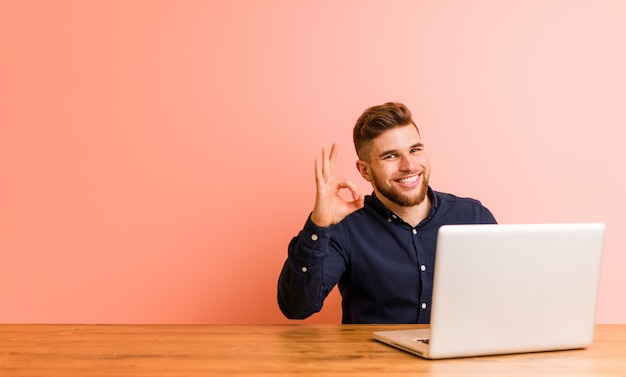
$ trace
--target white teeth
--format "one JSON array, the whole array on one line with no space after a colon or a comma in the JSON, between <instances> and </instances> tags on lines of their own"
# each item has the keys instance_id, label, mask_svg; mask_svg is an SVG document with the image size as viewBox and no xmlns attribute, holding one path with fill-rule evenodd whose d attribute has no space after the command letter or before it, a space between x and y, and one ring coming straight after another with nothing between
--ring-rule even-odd
<instances>
[{"instance_id":1,"label":"white teeth","mask_svg":"<svg viewBox=\"0 0 626 377\"><path fill-rule=\"evenodd\" d=\"M414 177L403 178L405 179L400 179L399 182L403 184L411 184L417 181L418 180L418 176L412 176Z\"/></svg>"}]
</instances>

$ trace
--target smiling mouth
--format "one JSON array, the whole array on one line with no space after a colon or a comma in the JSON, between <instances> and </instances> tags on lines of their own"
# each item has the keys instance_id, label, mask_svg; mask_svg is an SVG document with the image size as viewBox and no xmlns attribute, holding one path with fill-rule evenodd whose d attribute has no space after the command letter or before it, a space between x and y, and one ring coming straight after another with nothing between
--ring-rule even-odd
<instances>
[{"instance_id":1,"label":"smiling mouth","mask_svg":"<svg viewBox=\"0 0 626 377\"><path fill-rule=\"evenodd\" d=\"M397 180L397 182L403 185L407 186L411 186L415 184L420 179L421 175L422 174L420 174L412 176L408 177L407 177Z\"/></svg>"}]
</instances>

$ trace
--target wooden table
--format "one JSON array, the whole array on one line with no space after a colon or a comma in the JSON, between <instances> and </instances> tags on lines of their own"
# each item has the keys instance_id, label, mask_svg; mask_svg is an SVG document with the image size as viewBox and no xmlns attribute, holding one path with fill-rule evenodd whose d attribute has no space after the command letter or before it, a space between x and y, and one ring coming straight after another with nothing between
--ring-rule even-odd
<instances>
[{"instance_id":1,"label":"wooden table","mask_svg":"<svg viewBox=\"0 0 626 377\"><path fill-rule=\"evenodd\" d=\"M0 325L0 377L37 376L232 376L414 376L418 375L437 376L613 376L626 377L626 325L598 325L594 343L591 347L581 350L429 361L374 341L371 332L378 330L411 328L405 325L299 325Z\"/></svg>"}]
</instances>

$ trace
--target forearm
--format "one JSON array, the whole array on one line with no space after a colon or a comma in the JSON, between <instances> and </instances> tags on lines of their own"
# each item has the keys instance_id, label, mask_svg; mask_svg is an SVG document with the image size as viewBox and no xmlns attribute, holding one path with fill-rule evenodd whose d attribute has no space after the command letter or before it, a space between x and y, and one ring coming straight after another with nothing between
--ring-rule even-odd
<instances>
[{"instance_id":1,"label":"forearm","mask_svg":"<svg viewBox=\"0 0 626 377\"><path fill-rule=\"evenodd\" d=\"M288 250L288 257L283 266L278 283L278 303L281 310L286 317L292 319L304 319L321 310L324 300L334 283L323 280L330 277L325 274L324 268L329 252L329 245L330 229L317 227L309 219L303 230L290 242Z\"/></svg>"}]
</instances>

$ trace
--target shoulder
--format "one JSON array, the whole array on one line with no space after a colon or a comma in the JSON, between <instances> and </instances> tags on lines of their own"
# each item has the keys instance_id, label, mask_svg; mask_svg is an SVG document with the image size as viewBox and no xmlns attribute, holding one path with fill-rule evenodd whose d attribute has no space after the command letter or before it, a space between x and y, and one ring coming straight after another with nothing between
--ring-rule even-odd
<instances>
[{"instance_id":1,"label":"shoulder","mask_svg":"<svg viewBox=\"0 0 626 377\"><path fill-rule=\"evenodd\" d=\"M490 210L485 207L479 200L469 197L463 197L448 193L433 191L433 194L435 198L434 204L436 208L436 212L446 217L450 217L456 221L472 223L495 223L496 221Z\"/></svg>"},{"instance_id":2,"label":"shoulder","mask_svg":"<svg viewBox=\"0 0 626 377\"><path fill-rule=\"evenodd\" d=\"M467 197L461 197L453 194L436 191L433 192L439 203L452 204L452 205L457 204L465 204L469 205L482 206L482 203L478 200L473 198Z\"/></svg>"}]
</instances>

